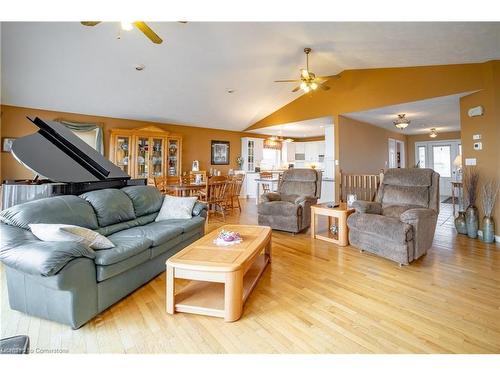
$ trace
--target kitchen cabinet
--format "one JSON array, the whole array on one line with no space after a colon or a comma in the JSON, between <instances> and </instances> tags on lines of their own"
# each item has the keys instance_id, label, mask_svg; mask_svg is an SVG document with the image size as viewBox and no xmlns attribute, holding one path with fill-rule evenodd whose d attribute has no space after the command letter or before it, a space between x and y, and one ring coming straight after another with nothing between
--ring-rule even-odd
<instances>
[{"instance_id":1,"label":"kitchen cabinet","mask_svg":"<svg viewBox=\"0 0 500 375\"><path fill-rule=\"evenodd\" d=\"M295 159L295 152L296 148L295 145L297 145L293 142L284 142L282 145L282 163L286 164L291 163L293 163Z\"/></svg>"},{"instance_id":2,"label":"kitchen cabinet","mask_svg":"<svg viewBox=\"0 0 500 375\"><path fill-rule=\"evenodd\" d=\"M317 162L318 160L317 146L317 142L306 142L304 143L305 153L305 160L308 162Z\"/></svg>"},{"instance_id":3,"label":"kitchen cabinet","mask_svg":"<svg viewBox=\"0 0 500 375\"><path fill-rule=\"evenodd\" d=\"M242 169L247 172L254 172L256 167L260 165L263 157L263 146L264 140L260 138L255 138L243 137L241 140L241 155L243 159L243 164Z\"/></svg>"},{"instance_id":4,"label":"kitchen cabinet","mask_svg":"<svg viewBox=\"0 0 500 375\"><path fill-rule=\"evenodd\" d=\"M251 173L247 173L245 178L246 182L245 184L246 186L245 192L247 198L256 198L257 192L257 184L255 180L259 178L260 174L255 172Z\"/></svg>"}]
</instances>

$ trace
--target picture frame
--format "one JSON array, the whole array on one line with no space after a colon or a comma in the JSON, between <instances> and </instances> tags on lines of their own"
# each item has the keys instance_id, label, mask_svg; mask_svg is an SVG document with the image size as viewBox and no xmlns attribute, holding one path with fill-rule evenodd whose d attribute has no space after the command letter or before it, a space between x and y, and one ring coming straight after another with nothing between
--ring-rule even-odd
<instances>
[{"instance_id":1,"label":"picture frame","mask_svg":"<svg viewBox=\"0 0 500 375\"><path fill-rule=\"evenodd\" d=\"M211 165L230 165L230 141L223 141L211 140Z\"/></svg>"},{"instance_id":2,"label":"picture frame","mask_svg":"<svg viewBox=\"0 0 500 375\"><path fill-rule=\"evenodd\" d=\"M2 138L2 152L11 152L12 146L13 141L17 139L18 138L8 137L4 137L6 138Z\"/></svg>"}]
</instances>

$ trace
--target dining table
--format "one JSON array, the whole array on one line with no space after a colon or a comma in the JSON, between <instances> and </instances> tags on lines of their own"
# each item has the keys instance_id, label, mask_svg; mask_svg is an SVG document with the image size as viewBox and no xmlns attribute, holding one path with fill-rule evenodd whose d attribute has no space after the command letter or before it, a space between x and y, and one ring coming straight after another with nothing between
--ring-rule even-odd
<instances>
[{"instance_id":1,"label":"dining table","mask_svg":"<svg viewBox=\"0 0 500 375\"><path fill-rule=\"evenodd\" d=\"M172 191L174 191L176 196L183 197L188 197L193 195L197 192L207 187L205 183L183 183L179 182L177 183L170 183L166 185L167 190Z\"/></svg>"}]
</instances>

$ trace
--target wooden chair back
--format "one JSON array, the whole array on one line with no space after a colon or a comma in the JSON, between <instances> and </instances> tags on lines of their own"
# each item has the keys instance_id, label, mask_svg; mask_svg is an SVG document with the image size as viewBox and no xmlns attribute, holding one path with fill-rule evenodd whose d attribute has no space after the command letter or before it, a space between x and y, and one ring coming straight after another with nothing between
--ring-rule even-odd
<instances>
[{"instance_id":1,"label":"wooden chair back","mask_svg":"<svg viewBox=\"0 0 500 375\"><path fill-rule=\"evenodd\" d=\"M259 175L260 179L272 179L273 175L272 172L260 172ZM263 183L261 184L263 191L263 193L267 193L271 191L271 184L269 183Z\"/></svg>"},{"instance_id":2,"label":"wooden chair back","mask_svg":"<svg viewBox=\"0 0 500 375\"><path fill-rule=\"evenodd\" d=\"M240 195L243 183L245 176L244 174L236 174L233 178L233 188L232 195L233 197L237 197Z\"/></svg>"},{"instance_id":3,"label":"wooden chair back","mask_svg":"<svg viewBox=\"0 0 500 375\"><path fill-rule=\"evenodd\" d=\"M220 203L224 202L226 193L227 186L228 186L227 182L227 178L223 176L213 176L210 180L208 187L208 203Z\"/></svg>"},{"instance_id":4,"label":"wooden chair back","mask_svg":"<svg viewBox=\"0 0 500 375\"><path fill-rule=\"evenodd\" d=\"M347 194L355 194L357 199L357 200L374 201L377 191L384 173L376 174L351 174L340 171L340 198L341 202L347 202Z\"/></svg>"}]
</instances>

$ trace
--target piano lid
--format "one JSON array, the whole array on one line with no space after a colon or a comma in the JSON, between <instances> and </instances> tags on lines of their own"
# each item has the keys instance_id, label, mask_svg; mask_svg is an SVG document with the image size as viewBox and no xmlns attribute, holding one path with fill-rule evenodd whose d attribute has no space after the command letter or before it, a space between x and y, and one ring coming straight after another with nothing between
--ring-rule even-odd
<instances>
[{"instance_id":1,"label":"piano lid","mask_svg":"<svg viewBox=\"0 0 500 375\"><path fill-rule=\"evenodd\" d=\"M78 137L70 130L58 122L46 121L37 117L33 119L27 118L41 129L36 133L17 139L12 143L12 153L17 160L35 173L56 182L90 182L114 179L129 179L131 177Z\"/></svg>"}]
</instances>

